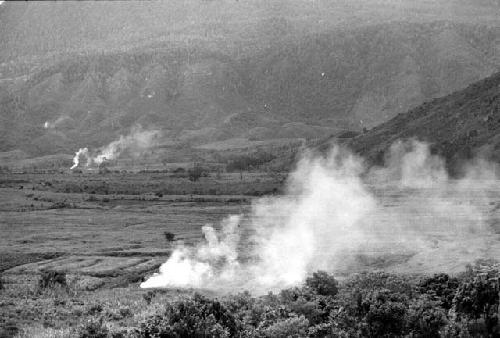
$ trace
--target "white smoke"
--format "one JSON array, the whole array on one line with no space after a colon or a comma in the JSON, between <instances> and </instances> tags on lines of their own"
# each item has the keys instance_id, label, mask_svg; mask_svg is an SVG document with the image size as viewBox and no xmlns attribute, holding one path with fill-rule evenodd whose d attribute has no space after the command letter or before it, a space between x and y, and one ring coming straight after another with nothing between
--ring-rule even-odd
<instances>
[{"instance_id":1,"label":"white smoke","mask_svg":"<svg viewBox=\"0 0 500 338\"><path fill-rule=\"evenodd\" d=\"M238 259L238 253L239 235L237 229L240 220L240 216L232 216L223 221L222 228L222 232L219 237L214 228L208 225L202 228L206 242L201 244L197 249L191 250L181 247L174 251L172 255L167 262L160 267L160 274L153 276L141 285L146 288L172 286L188 286L197 288L210 286L215 288L217 283L223 281L225 285L233 279L237 278L236 273L240 272L241 268ZM169 276L166 280L165 275Z\"/></svg>"},{"instance_id":2,"label":"white smoke","mask_svg":"<svg viewBox=\"0 0 500 338\"><path fill-rule=\"evenodd\" d=\"M65 122L71 121L71 119L69 116L65 115L61 115L54 121L45 121L44 126L45 129L52 129L56 128Z\"/></svg>"},{"instance_id":3,"label":"white smoke","mask_svg":"<svg viewBox=\"0 0 500 338\"><path fill-rule=\"evenodd\" d=\"M103 148L100 149L98 155L92 158L92 162L98 165L107 160L115 160L122 152L126 150L130 152L134 155L142 152L146 149L150 148L153 144L154 139L159 135L159 131L155 130L142 130L141 127L135 127L129 135L125 136L121 135L119 139L112 142Z\"/></svg>"},{"instance_id":4,"label":"white smoke","mask_svg":"<svg viewBox=\"0 0 500 338\"><path fill-rule=\"evenodd\" d=\"M72 170L78 167L80 163L82 157L88 158L87 159L87 160L89 159L88 154L88 148L80 148L75 154L74 158L73 159L73 166L69 169Z\"/></svg>"},{"instance_id":5,"label":"white smoke","mask_svg":"<svg viewBox=\"0 0 500 338\"><path fill-rule=\"evenodd\" d=\"M107 145L96 150L92 155L87 148L81 148L76 154L73 161L73 165L70 169L76 168L80 163L80 157L86 156L87 160L86 166L99 165L106 161L113 161L126 151L130 157L138 157L146 150L150 148L154 145L160 134L160 131L156 130L144 130L139 126L133 128L129 135L124 136L122 135L116 140Z\"/></svg>"},{"instance_id":6,"label":"white smoke","mask_svg":"<svg viewBox=\"0 0 500 338\"><path fill-rule=\"evenodd\" d=\"M301 284L309 273L319 269L337 272L348 272L363 268L363 260L388 259L387 269L402 272L457 271L473 260L500 252L500 244L493 250L488 207L492 198L486 190L500 191L500 187L491 166L478 162L471 164L466 177L460 180L449 179L443 162L439 157L431 155L426 144L414 141L397 143L393 145L387 166L366 172L361 159L337 147L325 158L306 154L288 179L286 194L282 196L262 198L255 202L249 215L232 216L223 221L220 236L211 225L203 228L206 241L194 249L180 246L160 268L159 272L140 285L144 288L159 287L204 288L224 291L246 289L259 293Z\"/></svg>"}]
</instances>

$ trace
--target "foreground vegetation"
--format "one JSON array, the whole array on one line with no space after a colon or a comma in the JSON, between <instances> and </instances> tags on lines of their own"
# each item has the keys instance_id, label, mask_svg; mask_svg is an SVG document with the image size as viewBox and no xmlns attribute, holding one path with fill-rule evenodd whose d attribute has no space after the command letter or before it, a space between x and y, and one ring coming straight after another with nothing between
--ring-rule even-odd
<instances>
[{"instance_id":1,"label":"foreground vegetation","mask_svg":"<svg viewBox=\"0 0 500 338\"><path fill-rule=\"evenodd\" d=\"M2 305L16 301L20 307L12 313L4 314L1 335L24 337L32 336L119 337L277 337L439 337L497 336L500 332L498 324L499 287L500 273L497 264L482 261L467 267L465 272L456 276L441 274L430 276L415 276L388 274L383 272L355 274L340 283L332 275L319 271L307 278L304 285L257 297L247 292L234 295L217 296L207 293L173 290L140 290L135 284L124 289L100 290L90 293L76 292L63 273L45 272L28 289L12 289L7 282L1 287ZM21 317L31 320L30 325L22 325Z\"/></svg>"},{"instance_id":2,"label":"foreground vegetation","mask_svg":"<svg viewBox=\"0 0 500 338\"><path fill-rule=\"evenodd\" d=\"M136 335L144 337L191 336L289 337L322 337L326 336L357 337L407 336L412 337L463 336L487 336L498 335L499 274L497 269L479 264L460 276L453 277L443 274L417 279L382 273L358 274L339 286L334 277L324 272L317 272L307 279L303 287L283 290L279 293L255 298L246 293L215 300L198 295L166 305L140 323Z\"/></svg>"}]
</instances>

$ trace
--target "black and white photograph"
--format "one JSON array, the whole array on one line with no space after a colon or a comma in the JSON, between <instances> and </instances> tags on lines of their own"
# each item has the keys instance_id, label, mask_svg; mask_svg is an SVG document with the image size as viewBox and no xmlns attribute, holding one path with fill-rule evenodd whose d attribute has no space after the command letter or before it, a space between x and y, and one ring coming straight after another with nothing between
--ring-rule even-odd
<instances>
[{"instance_id":1,"label":"black and white photograph","mask_svg":"<svg viewBox=\"0 0 500 338\"><path fill-rule=\"evenodd\" d=\"M500 337L500 0L85 0L11 1L0 1L0 338L98 338L235 337L239 338L366 337L432 338L437 337Z\"/></svg>"}]
</instances>

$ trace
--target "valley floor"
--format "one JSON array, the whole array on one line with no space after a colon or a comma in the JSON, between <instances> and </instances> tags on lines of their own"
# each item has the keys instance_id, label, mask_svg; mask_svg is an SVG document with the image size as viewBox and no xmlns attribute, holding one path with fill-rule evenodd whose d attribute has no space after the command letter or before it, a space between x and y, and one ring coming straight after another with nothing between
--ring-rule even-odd
<instances>
[{"instance_id":1,"label":"valley floor","mask_svg":"<svg viewBox=\"0 0 500 338\"><path fill-rule=\"evenodd\" d=\"M157 270L180 241L191 247L202 239L201 227L209 223L217 228L224 217L233 214L248 214L253 196L244 193L251 191L273 193L281 188L281 179L263 174L228 175L226 184L209 177L196 182L153 174L74 175L10 174L0 178L0 275L3 287L0 291L0 326L5 334L16 333L21 336L67 337L79 325L98 314L119 331L130 332L147 316L162 304L189 294L192 290L175 290L151 291L140 289L138 284ZM482 224L489 228L465 229L476 220L476 214L464 213L466 199L456 200L453 218L461 224L450 224L450 219L436 217L435 213L420 215L414 221L402 222L397 230L386 225L395 221L394 215L412 216L412 204L407 204L409 195L414 202L429 200L429 195L410 190L402 191L388 187L373 187L374 194L381 196L382 208L391 212L373 213L364 223L376 228L357 245L355 255L345 253L344 263L334 266L340 279L354 272L383 270L395 273L415 273L426 275L437 272L459 273L473 259L493 259L500 256L499 220L500 216L500 192L492 188L486 201L480 202L485 192L471 189L467 197L477 210L480 205L481 214L489 216ZM45 271L54 271L65 276L65 285L43 288L39 282ZM177 194L182 185L190 192L225 187L239 194ZM121 191L125 185L129 191Z\"/></svg>"}]
</instances>

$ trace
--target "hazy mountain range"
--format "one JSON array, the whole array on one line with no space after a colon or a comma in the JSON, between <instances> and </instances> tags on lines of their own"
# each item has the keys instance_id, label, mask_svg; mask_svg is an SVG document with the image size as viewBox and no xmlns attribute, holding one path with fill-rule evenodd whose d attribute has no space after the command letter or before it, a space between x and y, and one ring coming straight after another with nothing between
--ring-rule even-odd
<instances>
[{"instance_id":1,"label":"hazy mountain range","mask_svg":"<svg viewBox=\"0 0 500 338\"><path fill-rule=\"evenodd\" d=\"M0 101L0 151L22 150L32 156L71 152L82 146L96 147L109 142L137 125L162 130L165 138L196 146L228 139L268 140L279 138L323 138L349 130L369 129L428 100L454 92L497 71L500 65L500 11L496 2L447 2L437 5L431 0L417 4L403 1L243 1L193 1L183 2L93 2L5 3L0 6Z\"/></svg>"}]
</instances>

